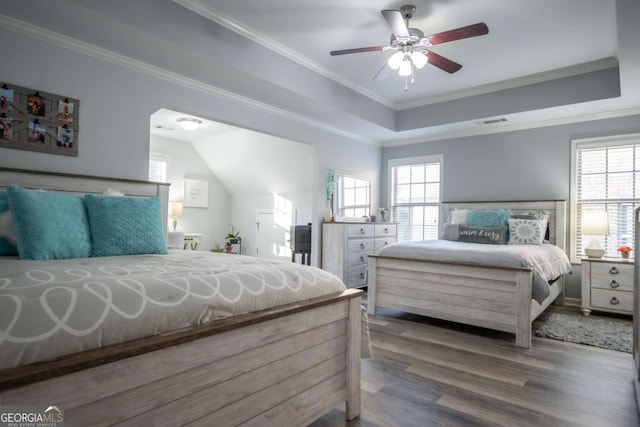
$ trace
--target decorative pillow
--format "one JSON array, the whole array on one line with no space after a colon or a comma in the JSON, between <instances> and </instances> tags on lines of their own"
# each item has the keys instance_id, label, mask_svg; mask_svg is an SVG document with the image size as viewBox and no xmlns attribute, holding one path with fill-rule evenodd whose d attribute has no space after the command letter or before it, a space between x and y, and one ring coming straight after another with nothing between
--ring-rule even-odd
<instances>
[{"instance_id":1,"label":"decorative pillow","mask_svg":"<svg viewBox=\"0 0 640 427\"><path fill-rule=\"evenodd\" d=\"M89 220L93 245L92 256L106 256L144 254L167 254L167 248L164 233L160 198L117 197L87 194L84 198Z\"/></svg>"},{"instance_id":2,"label":"decorative pillow","mask_svg":"<svg viewBox=\"0 0 640 427\"><path fill-rule=\"evenodd\" d=\"M448 221L452 224L467 224L468 214L468 210L466 209L454 209L450 214L450 221Z\"/></svg>"},{"instance_id":3,"label":"decorative pillow","mask_svg":"<svg viewBox=\"0 0 640 427\"><path fill-rule=\"evenodd\" d=\"M459 239L459 235L460 225L458 224L445 224L444 226L444 230L442 238L444 240L456 241Z\"/></svg>"},{"instance_id":4,"label":"decorative pillow","mask_svg":"<svg viewBox=\"0 0 640 427\"><path fill-rule=\"evenodd\" d=\"M35 260L52 259L79 258L91 256L91 239L85 207L81 196L53 192L29 190L12 184L7 189L9 203L16 232L18 252L21 259L31 259Z\"/></svg>"},{"instance_id":5,"label":"decorative pillow","mask_svg":"<svg viewBox=\"0 0 640 427\"><path fill-rule=\"evenodd\" d=\"M516 219L508 219L509 227L509 244L532 244L539 245L543 243L543 237L546 226L546 220Z\"/></svg>"},{"instance_id":6,"label":"decorative pillow","mask_svg":"<svg viewBox=\"0 0 640 427\"><path fill-rule=\"evenodd\" d=\"M550 232L549 227L548 221L550 217L550 213L548 211L540 210L532 210L527 212L513 213L510 218L519 219L530 219L541 220L545 221L544 224L545 233L544 234L544 240L548 241Z\"/></svg>"},{"instance_id":7,"label":"decorative pillow","mask_svg":"<svg viewBox=\"0 0 640 427\"><path fill-rule=\"evenodd\" d=\"M15 228L13 224L12 214L9 208L8 195L7 191L0 191L0 256L18 256L18 250L16 245L17 241L16 242Z\"/></svg>"},{"instance_id":8,"label":"decorative pillow","mask_svg":"<svg viewBox=\"0 0 640 427\"><path fill-rule=\"evenodd\" d=\"M478 227L459 225L459 241L486 244L505 244L508 229L506 226L498 227Z\"/></svg>"},{"instance_id":9,"label":"decorative pillow","mask_svg":"<svg viewBox=\"0 0 640 427\"><path fill-rule=\"evenodd\" d=\"M477 227L498 227L507 226L508 220L511 216L510 211L507 209L494 210L484 209L479 209L477 210L469 210L467 217L467 225Z\"/></svg>"}]
</instances>

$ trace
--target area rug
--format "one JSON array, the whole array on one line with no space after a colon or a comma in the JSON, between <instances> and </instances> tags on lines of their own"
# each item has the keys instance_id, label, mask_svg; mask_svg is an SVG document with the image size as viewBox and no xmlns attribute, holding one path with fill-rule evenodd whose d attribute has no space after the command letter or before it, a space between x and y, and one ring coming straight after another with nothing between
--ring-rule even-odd
<instances>
[{"instance_id":1,"label":"area rug","mask_svg":"<svg viewBox=\"0 0 640 427\"><path fill-rule=\"evenodd\" d=\"M575 316L557 313L551 313L541 326L533 332L536 336L554 339L569 342L589 345L597 347L631 353L632 343L632 323L629 321L616 321L578 315Z\"/></svg>"}]
</instances>

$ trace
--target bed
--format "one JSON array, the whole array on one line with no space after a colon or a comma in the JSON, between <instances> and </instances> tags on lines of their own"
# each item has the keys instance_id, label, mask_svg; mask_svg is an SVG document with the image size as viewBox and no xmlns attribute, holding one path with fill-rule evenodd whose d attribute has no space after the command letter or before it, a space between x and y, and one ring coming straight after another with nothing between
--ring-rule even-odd
<instances>
[{"instance_id":1,"label":"bed","mask_svg":"<svg viewBox=\"0 0 640 427\"><path fill-rule=\"evenodd\" d=\"M482 265L469 261L452 261L439 258L427 259L417 259L413 256L390 256L375 254L369 256L368 299L368 313L374 316L378 307L383 307L450 321L507 332L514 333L516 347L531 348L531 322L552 303L562 304L564 287L564 275L548 284L548 293L542 297L534 298L535 271L532 267L498 265L494 264ZM566 234L566 202L562 200L540 201L486 202L453 202L441 204L440 219L449 219L455 210L491 210L508 209L514 214L535 211L544 211L548 213L548 241L565 252ZM476 245L482 249L491 249L495 246L512 246L508 245ZM445 220L441 220L440 237L444 232Z\"/></svg>"},{"instance_id":2,"label":"bed","mask_svg":"<svg viewBox=\"0 0 640 427\"><path fill-rule=\"evenodd\" d=\"M4 255L0 261L0 406L49 405L63 410L65 425L305 425L345 402L348 420L360 415L361 291L348 289L334 276L309 266L207 252L170 250L164 253L29 260ZM137 200L159 200L161 208L158 215L166 234L168 206L168 184L0 168L0 191L14 183L32 195L34 188L67 195L95 194L101 203L115 190Z\"/></svg>"}]
</instances>

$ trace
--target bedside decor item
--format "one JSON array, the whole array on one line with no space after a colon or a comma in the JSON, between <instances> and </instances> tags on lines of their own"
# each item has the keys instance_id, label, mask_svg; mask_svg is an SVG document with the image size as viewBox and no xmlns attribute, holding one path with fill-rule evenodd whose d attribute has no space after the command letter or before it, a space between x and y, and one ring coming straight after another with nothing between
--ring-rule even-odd
<instances>
[{"instance_id":1,"label":"bedside decor item","mask_svg":"<svg viewBox=\"0 0 640 427\"><path fill-rule=\"evenodd\" d=\"M385 222L386 220L385 216L386 214L386 208L382 207L379 207L378 210L380 214L380 222Z\"/></svg>"},{"instance_id":2,"label":"bedside decor item","mask_svg":"<svg viewBox=\"0 0 640 427\"><path fill-rule=\"evenodd\" d=\"M231 254L241 254L241 238L238 231L234 233L233 227L232 230L225 238L226 239L225 248L225 252Z\"/></svg>"},{"instance_id":3,"label":"bedside decor item","mask_svg":"<svg viewBox=\"0 0 640 427\"><path fill-rule=\"evenodd\" d=\"M184 197L183 206L193 208L208 208L208 181L203 180L185 179L184 182Z\"/></svg>"},{"instance_id":4,"label":"bedside decor item","mask_svg":"<svg viewBox=\"0 0 640 427\"><path fill-rule=\"evenodd\" d=\"M176 231L178 220L178 218L182 216L183 214L183 202L173 201L170 204L170 216L171 216L173 220L172 219L173 230Z\"/></svg>"},{"instance_id":5,"label":"bedside decor item","mask_svg":"<svg viewBox=\"0 0 640 427\"><path fill-rule=\"evenodd\" d=\"M628 259L632 250L633 249L629 246L621 246L617 248L617 251L621 253L622 258Z\"/></svg>"},{"instance_id":6,"label":"bedside decor item","mask_svg":"<svg viewBox=\"0 0 640 427\"><path fill-rule=\"evenodd\" d=\"M327 173L326 182L326 199L324 215L324 222L330 222L334 220L332 209L333 196L335 189L335 169L329 169Z\"/></svg>"},{"instance_id":7,"label":"bedside decor item","mask_svg":"<svg viewBox=\"0 0 640 427\"><path fill-rule=\"evenodd\" d=\"M584 210L582 214L581 235L590 235L592 237L584 251L587 256L591 258L602 258L606 252L601 246L599 236L608 235L609 233L609 222L607 212L602 210Z\"/></svg>"},{"instance_id":8,"label":"bedside decor item","mask_svg":"<svg viewBox=\"0 0 640 427\"><path fill-rule=\"evenodd\" d=\"M78 157L78 128L79 100L60 95L37 91L32 89L5 83L0 83L0 90L0 147Z\"/></svg>"}]
</instances>

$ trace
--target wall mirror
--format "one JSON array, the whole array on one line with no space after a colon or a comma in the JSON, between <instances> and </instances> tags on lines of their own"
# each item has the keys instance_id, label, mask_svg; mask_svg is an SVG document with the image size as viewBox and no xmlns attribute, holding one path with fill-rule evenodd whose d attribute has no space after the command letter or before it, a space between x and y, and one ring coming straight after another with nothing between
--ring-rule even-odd
<instances>
[{"instance_id":1,"label":"wall mirror","mask_svg":"<svg viewBox=\"0 0 640 427\"><path fill-rule=\"evenodd\" d=\"M335 178L334 212L338 221L344 221L355 220L362 221L365 217L369 218L371 214L371 177L358 175L340 171L335 171Z\"/></svg>"}]
</instances>

